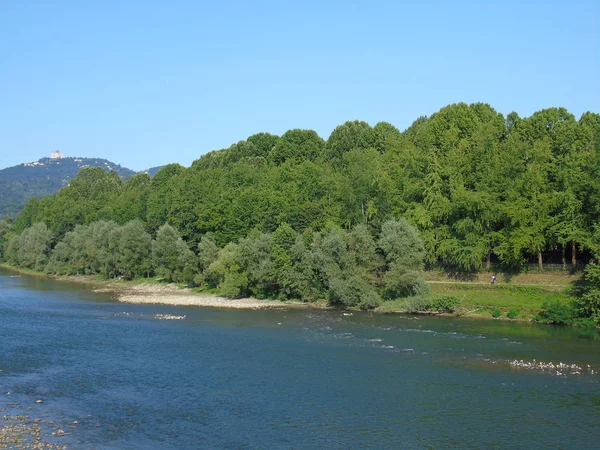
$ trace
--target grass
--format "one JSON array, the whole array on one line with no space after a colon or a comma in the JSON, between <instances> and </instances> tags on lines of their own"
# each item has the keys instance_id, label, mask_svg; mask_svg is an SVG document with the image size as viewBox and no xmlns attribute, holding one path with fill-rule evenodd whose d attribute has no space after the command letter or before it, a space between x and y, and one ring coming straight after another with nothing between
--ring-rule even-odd
<instances>
[{"instance_id":1,"label":"grass","mask_svg":"<svg viewBox=\"0 0 600 450\"><path fill-rule=\"evenodd\" d=\"M453 284L432 284L432 295L452 295L461 299L460 313L468 315L487 316L492 317L494 310L500 310L503 315L513 309L520 310L519 318L524 319L530 318L542 308L543 303L555 301L566 304L570 299L567 288L557 289L553 286L528 286L494 285L480 286Z\"/></svg>"},{"instance_id":2,"label":"grass","mask_svg":"<svg viewBox=\"0 0 600 450\"><path fill-rule=\"evenodd\" d=\"M557 301L561 303L568 303L570 299L569 291L571 286L579 277L561 273L547 274L528 273L511 276L497 275L498 283L493 285L490 282L492 274L488 273L475 274L467 279L460 280L439 272L432 271L427 273L427 278L431 285L433 298L449 295L460 299L460 305L457 309L455 314L475 317L484 317L491 318L500 311L500 317L505 319L511 310L518 311L517 320L529 320L540 310L545 302ZM414 299L399 299L385 302L376 310L382 312L400 312L405 311L414 303Z\"/></svg>"}]
</instances>

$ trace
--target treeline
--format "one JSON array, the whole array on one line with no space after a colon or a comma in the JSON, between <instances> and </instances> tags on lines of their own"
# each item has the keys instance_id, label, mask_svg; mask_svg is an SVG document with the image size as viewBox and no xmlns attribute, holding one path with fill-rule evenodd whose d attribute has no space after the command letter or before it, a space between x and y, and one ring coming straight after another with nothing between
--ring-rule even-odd
<instances>
[{"instance_id":1,"label":"treeline","mask_svg":"<svg viewBox=\"0 0 600 450\"><path fill-rule=\"evenodd\" d=\"M208 233L220 247L246 237L253 230L271 234L285 222L297 233L326 231L336 227L349 231L360 224L376 236L386 220L403 217L420 231L424 242L426 263L462 271L480 270L492 262L517 268L527 262L586 262L600 250L600 114L584 113L579 120L563 108L548 108L523 119L514 112L505 117L486 104L459 104L450 105L429 117L418 118L404 133L384 121L372 127L358 120L338 126L325 141L312 130L291 129L279 137L261 132L228 148L203 155L187 169L174 163L161 169L153 178L139 174L124 182L114 173L88 168L56 195L30 201L14 222L14 232L19 233L38 222L44 222L58 240L78 226L102 220L124 224L137 218L152 237L165 222L177 229L190 249L194 249Z\"/></svg>"},{"instance_id":2,"label":"treeline","mask_svg":"<svg viewBox=\"0 0 600 450\"><path fill-rule=\"evenodd\" d=\"M424 247L417 230L404 219L385 221L376 240L366 226L361 224L348 231L334 227L322 232L306 231L300 234L287 224L282 224L272 234L254 230L246 237L220 248L210 234L203 236L194 251L184 242L176 229L167 224L160 226L153 240L140 220L136 219L121 226L112 221L97 221L87 225L78 225L56 243L50 229L43 223L37 223L18 234L14 234L5 242L4 259L14 265L60 275L79 275L99 274L106 278L122 277L126 279L157 276L165 280L216 288L229 297L252 296L259 298L300 299L305 301L328 300L331 304L366 309L377 307L382 301L404 297L428 297L429 289L423 275ZM10 229L0 225L0 239L4 239Z\"/></svg>"}]
</instances>

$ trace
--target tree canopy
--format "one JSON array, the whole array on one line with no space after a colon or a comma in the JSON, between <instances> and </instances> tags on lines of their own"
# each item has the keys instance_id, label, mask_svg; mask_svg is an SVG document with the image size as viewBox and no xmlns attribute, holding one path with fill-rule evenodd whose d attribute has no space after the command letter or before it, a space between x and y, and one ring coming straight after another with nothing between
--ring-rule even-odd
<instances>
[{"instance_id":1,"label":"tree canopy","mask_svg":"<svg viewBox=\"0 0 600 450\"><path fill-rule=\"evenodd\" d=\"M260 132L228 148L204 154L188 168L173 164L164 167L152 178L141 174L124 181L113 172L87 167L56 195L31 200L8 228L6 223L0 229L1 252L15 261L16 237L35 227L36 245L58 252L64 260L74 237L69 233L84 233L80 227L97 223L97 242L124 242L103 270L129 277L160 272L166 279L204 282L224 286L233 294L314 298L327 293L331 301L365 305L400 295L416 295L427 291L418 275L423 262L461 271L479 270L494 263L517 268L526 263L589 263L598 247L600 205L600 115L588 111L578 119L563 108L547 108L524 118L515 113L504 116L485 103L456 103L415 121L404 133L384 121L372 127L367 122L349 121L335 128L325 141L314 130L292 129L279 136ZM399 254L388 241L392 238L411 249L406 255ZM45 259L30 260L23 254L22 264L41 266ZM123 264L138 260L134 268L125 272ZM352 300L348 285L361 296ZM51 240L37 223L44 223ZM80 271L96 270L91 263ZM412 263L402 258L417 255ZM147 257L152 264L141 263Z\"/></svg>"}]
</instances>

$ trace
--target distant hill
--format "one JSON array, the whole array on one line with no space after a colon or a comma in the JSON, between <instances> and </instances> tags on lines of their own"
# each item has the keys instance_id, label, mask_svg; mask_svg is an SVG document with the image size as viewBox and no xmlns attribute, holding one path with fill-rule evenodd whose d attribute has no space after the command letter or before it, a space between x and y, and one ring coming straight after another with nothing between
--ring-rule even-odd
<instances>
[{"instance_id":1,"label":"distant hill","mask_svg":"<svg viewBox=\"0 0 600 450\"><path fill-rule=\"evenodd\" d=\"M163 166L156 166L158 167L153 167L142 171L137 173L145 173L149 174L150 177L154 177L154 176Z\"/></svg>"},{"instance_id":2,"label":"distant hill","mask_svg":"<svg viewBox=\"0 0 600 450\"><path fill-rule=\"evenodd\" d=\"M0 219L15 216L19 213L27 201L34 197L40 198L58 191L69 184L70 180L75 177L81 168L88 167L102 167L107 170L115 170L121 177L127 178L137 173L105 159L96 158L64 157L62 158L43 158L38 161L19 165L0 170Z\"/></svg>"}]
</instances>

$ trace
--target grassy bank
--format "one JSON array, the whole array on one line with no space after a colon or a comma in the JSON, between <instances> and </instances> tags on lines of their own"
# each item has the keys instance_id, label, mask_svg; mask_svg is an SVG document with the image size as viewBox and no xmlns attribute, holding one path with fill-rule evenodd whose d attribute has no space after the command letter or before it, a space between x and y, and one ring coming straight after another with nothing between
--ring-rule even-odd
<instances>
[{"instance_id":1,"label":"grassy bank","mask_svg":"<svg viewBox=\"0 0 600 450\"><path fill-rule=\"evenodd\" d=\"M534 273L512 274L496 274L497 280L496 284L491 284L492 273L481 273L459 279L437 271L427 272L427 277L432 289L432 297L452 296L457 298L461 301L454 314L467 316L491 318L495 316L499 318L507 318L507 314L512 311L512 315L517 314L514 318L522 320L530 320L535 314L541 310L544 303L556 301L567 304L570 300L569 292L573 283L578 280L579 276L566 273ZM406 300L398 300L391 302L387 302L378 309L382 312L394 312L406 309Z\"/></svg>"}]
</instances>

